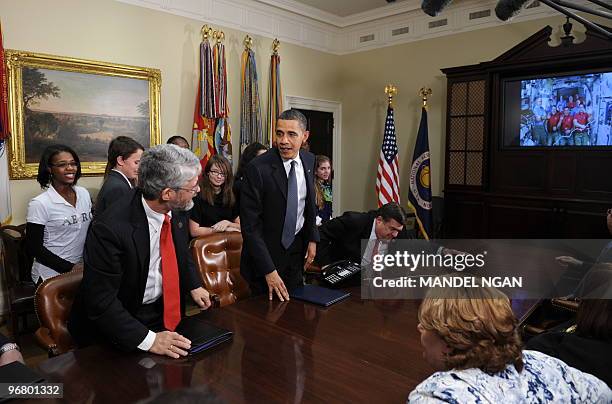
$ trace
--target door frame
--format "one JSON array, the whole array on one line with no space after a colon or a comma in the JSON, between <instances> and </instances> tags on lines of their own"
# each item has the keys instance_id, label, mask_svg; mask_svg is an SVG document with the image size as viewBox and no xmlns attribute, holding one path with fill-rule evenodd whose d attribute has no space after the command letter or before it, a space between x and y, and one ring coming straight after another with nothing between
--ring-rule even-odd
<instances>
[{"instance_id":1,"label":"door frame","mask_svg":"<svg viewBox=\"0 0 612 404\"><path fill-rule=\"evenodd\" d=\"M341 142L342 104L336 101L323 100L299 96L285 95L284 100L285 109L295 108L309 110L328 112L332 112L334 123L332 137L333 146L331 159L332 158L334 177L332 188L333 196L332 207L334 215L339 217L340 213L341 200L341 167L342 169L340 148Z\"/></svg>"}]
</instances>

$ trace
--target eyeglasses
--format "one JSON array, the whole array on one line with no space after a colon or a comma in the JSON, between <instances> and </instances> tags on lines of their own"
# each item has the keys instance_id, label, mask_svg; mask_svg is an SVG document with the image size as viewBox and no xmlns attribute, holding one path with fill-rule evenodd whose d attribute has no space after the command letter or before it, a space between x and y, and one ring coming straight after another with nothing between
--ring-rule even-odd
<instances>
[{"instance_id":1,"label":"eyeglasses","mask_svg":"<svg viewBox=\"0 0 612 404\"><path fill-rule=\"evenodd\" d=\"M70 166L70 167L77 168L81 165L80 164L76 162L61 162L63 163L53 164L48 164L52 167L61 168L59 169L64 169Z\"/></svg>"},{"instance_id":2,"label":"eyeglasses","mask_svg":"<svg viewBox=\"0 0 612 404\"><path fill-rule=\"evenodd\" d=\"M196 188L184 188L182 187L174 188L174 190L183 190L189 192L190 192L195 195L196 194L198 193L200 189L199 186L194 187Z\"/></svg>"},{"instance_id":3,"label":"eyeglasses","mask_svg":"<svg viewBox=\"0 0 612 404\"><path fill-rule=\"evenodd\" d=\"M209 173L210 174L220 177L224 178L226 177L225 173L218 171L214 170L210 170Z\"/></svg>"}]
</instances>

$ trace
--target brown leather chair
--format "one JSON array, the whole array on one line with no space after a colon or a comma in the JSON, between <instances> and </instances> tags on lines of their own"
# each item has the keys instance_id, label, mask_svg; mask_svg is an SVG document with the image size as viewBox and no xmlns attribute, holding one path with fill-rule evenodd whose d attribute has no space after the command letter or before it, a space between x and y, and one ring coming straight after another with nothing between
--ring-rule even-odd
<instances>
[{"instance_id":1,"label":"brown leather chair","mask_svg":"<svg viewBox=\"0 0 612 404\"><path fill-rule=\"evenodd\" d=\"M67 328L67 323L72 305L83 276L83 270L74 270L45 280L36 290L35 301L36 312L41 326L35 333L37 341L42 348L48 351L50 357L55 356L73 349L75 345Z\"/></svg>"},{"instance_id":2,"label":"brown leather chair","mask_svg":"<svg viewBox=\"0 0 612 404\"><path fill-rule=\"evenodd\" d=\"M16 343L19 343L20 330L19 323L19 319L23 318L24 330L28 329L27 319L28 315L34 314L34 293L36 288L31 278L32 258L26 253L25 244L25 224L17 226L7 225L1 227L0 231L3 245L3 265L5 270L9 304L10 327L12 336Z\"/></svg>"},{"instance_id":3,"label":"brown leather chair","mask_svg":"<svg viewBox=\"0 0 612 404\"><path fill-rule=\"evenodd\" d=\"M248 284L240 274L240 258L242 246L242 235L237 232L222 232L200 237L191 241L191 250L205 287L211 295L218 296L220 306L228 305L250 296L250 290Z\"/></svg>"},{"instance_id":4,"label":"brown leather chair","mask_svg":"<svg viewBox=\"0 0 612 404\"><path fill-rule=\"evenodd\" d=\"M575 323L576 314L580 306L580 300L572 298L562 297L560 298L542 299L533 310L524 322L522 329L523 336L525 340L549 331L558 329L560 325L571 322Z\"/></svg>"}]
</instances>

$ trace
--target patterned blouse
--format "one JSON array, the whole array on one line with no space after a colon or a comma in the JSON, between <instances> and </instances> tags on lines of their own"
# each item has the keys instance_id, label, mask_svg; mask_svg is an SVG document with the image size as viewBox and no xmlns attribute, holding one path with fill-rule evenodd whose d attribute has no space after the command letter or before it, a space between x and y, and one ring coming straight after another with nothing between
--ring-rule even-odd
<instances>
[{"instance_id":1,"label":"patterned blouse","mask_svg":"<svg viewBox=\"0 0 612 404\"><path fill-rule=\"evenodd\" d=\"M409 395L408 402L415 403L443 402L456 404L477 403L595 403L612 404L612 390L602 381L594 376L580 371L567 365L562 361L539 352L523 350L524 369L519 374L512 364L501 372L490 375L476 368L437 372L418 385Z\"/></svg>"}]
</instances>

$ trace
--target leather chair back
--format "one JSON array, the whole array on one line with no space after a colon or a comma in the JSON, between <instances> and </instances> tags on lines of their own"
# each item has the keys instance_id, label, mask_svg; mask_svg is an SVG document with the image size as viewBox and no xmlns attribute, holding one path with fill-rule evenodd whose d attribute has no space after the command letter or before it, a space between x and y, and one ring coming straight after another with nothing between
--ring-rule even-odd
<instances>
[{"instance_id":1,"label":"leather chair back","mask_svg":"<svg viewBox=\"0 0 612 404\"><path fill-rule=\"evenodd\" d=\"M23 325L23 330L28 330L28 315L34 314L34 297L35 287L31 277L31 270L33 259L26 251L26 240L25 236L26 228L26 224L16 226L6 225L1 227L0 232L2 241L1 252L8 296L9 321L12 337L19 345L22 328L20 325L20 318Z\"/></svg>"},{"instance_id":2,"label":"leather chair back","mask_svg":"<svg viewBox=\"0 0 612 404\"><path fill-rule=\"evenodd\" d=\"M69 318L72 305L82 280L83 274L83 270L75 270L45 280L36 290L35 299L36 312L41 326L36 332L36 336L39 344L48 351L50 356L58 355L73 349L75 345L67 328L67 322Z\"/></svg>"},{"instance_id":3,"label":"leather chair back","mask_svg":"<svg viewBox=\"0 0 612 404\"><path fill-rule=\"evenodd\" d=\"M10 288L17 284L22 283L32 284L31 274L31 270L33 259L27 254L25 244L25 224L16 226L12 225L5 225L1 227L1 236L4 243L5 265L7 277L7 286Z\"/></svg>"},{"instance_id":4,"label":"leather chair back","mask_svg":"<svg viewBox=\"0 0 612 404\"><path fill-rule=\"evenodd\" d=\"M191 241L191 248L194 260L198 268L205 287L211 295L218 295L220 306L224 306L251 296L248 284L240 274L240 258L242 246L242 235L237 232L222 232L200 237Z\"/></svg>"}]
</instances>

